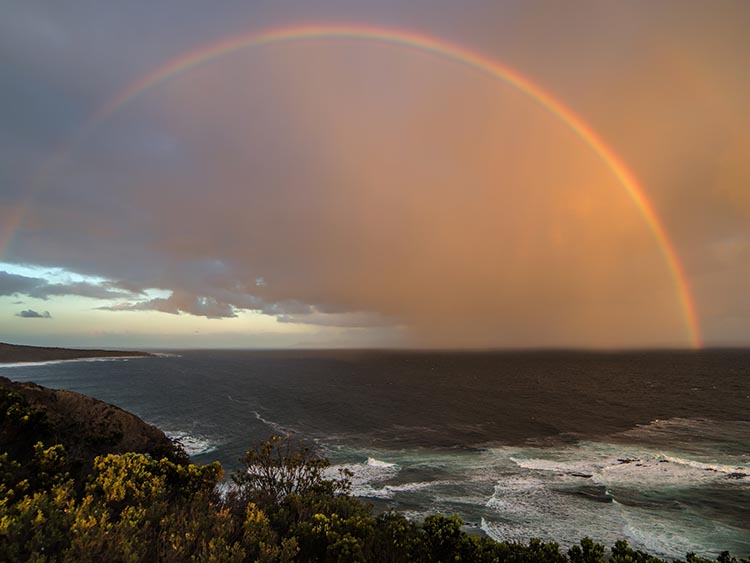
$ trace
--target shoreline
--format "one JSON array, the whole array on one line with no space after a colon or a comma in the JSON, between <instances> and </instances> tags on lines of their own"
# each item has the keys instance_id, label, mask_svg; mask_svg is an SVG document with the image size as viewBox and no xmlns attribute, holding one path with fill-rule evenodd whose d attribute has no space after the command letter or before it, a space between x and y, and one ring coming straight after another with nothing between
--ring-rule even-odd
<instances>
[{"instance_id":1,"label":"shoreline","mask_svg":"<svg viewBox=\"0 0 750 563\"><path fill-rule=\"evenodd\" d=\"M0 342L0 367L20 367L26 365L41 365L71 361L90 361L156 357L152 354L138 351L91 349L79 349L52 347L42 347L10 344Z\"/></svg>"},{"instance_id":2,"label":"shoreline","mask_svg":"<svg viewBox=\"0 0 750 563\"><path fill-rule=\"evenodd\" d=\"M40 366L64 363L85 362L127 361L133 359L143 359L159 357L157 354L145 354L130 356L112 356L90 357L72 358L37 361L35 360L10 362L4 362L0 361L0 369L5 368L14 368Z\"/></svg>"}]
</instances>

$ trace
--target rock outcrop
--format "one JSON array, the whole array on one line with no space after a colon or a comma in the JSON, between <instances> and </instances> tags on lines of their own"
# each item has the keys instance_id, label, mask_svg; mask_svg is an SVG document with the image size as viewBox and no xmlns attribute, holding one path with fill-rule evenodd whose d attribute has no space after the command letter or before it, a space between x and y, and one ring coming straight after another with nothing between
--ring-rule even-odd
<instances>
[{"instance_id":1,"label":"rock outcrop","mask_svg":"<svg viewBox=\"0 0 750 563\"><path fill-rule=\"evenodd\" d=\"M38 441L48 445L63 444L71 474L87 473L93 460L98 455L129 452L146 453L157 459L166 458L175 461L186 461L186 455L161 430L143 421L135 415L113 405L70 391L49 389L32 383L13 382L4 377L0 377L0 452L8 452L12 458L21 461L34 455L34 446Z\"/></svg>"}]
</instances>

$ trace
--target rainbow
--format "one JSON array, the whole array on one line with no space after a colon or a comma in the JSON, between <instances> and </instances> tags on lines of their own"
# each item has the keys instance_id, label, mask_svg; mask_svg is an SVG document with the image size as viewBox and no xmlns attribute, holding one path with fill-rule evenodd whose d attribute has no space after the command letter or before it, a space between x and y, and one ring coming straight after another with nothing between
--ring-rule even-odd
<instances>
[{"instance_id":1,"label":"rainbow","mask_svg":"<svg viewBox=\"0 0 750 563\"><path fill-rule=\"evenodd\" d=\"M199 65L241 49L282 42L321 39L341 39L383 42L427 52L469 67L513 86L554 115L572 130L607 166L627 192L647 223L662 253L674 280L689 339L693 347L698 348L703 344L695 306L684 271L673 246L642 186L620 158L591 127L562 102L516 71L476 52L437 38L402 30L359 25L296 25L261 32L234 36L197 49L176 58L134 81L96 110L66 147L55 154L56 159L65 156L74 146L103 120L112 115L129 102L163 82ZM0 244L0 256L3 248Z\"/></svg>"}]
</instances>

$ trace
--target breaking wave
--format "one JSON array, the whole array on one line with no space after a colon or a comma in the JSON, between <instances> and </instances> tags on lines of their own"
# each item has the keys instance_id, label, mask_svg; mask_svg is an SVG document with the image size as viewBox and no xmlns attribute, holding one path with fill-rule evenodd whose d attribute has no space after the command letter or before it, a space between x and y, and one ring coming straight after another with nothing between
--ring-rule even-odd
<instances>
[{"instance_id":1,"label":"breaking wave","mask_svg":"<svg viewBox=\"0 0 750 563\"><path fill-rule=\"evenodd\" d=\"M169 438L180 445L190 457L211 452L217 449L219 444L206 437L192 434L180 431L163 431Z\"/></svg>"}]
</instances>

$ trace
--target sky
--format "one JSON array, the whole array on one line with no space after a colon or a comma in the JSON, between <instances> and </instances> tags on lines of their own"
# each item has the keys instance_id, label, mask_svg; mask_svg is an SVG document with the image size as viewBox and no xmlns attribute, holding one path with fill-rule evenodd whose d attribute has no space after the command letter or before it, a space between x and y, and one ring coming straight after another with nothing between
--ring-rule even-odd
<instances>
[{"instance_id":1,"label":"sky","mask_svg":"<svg viewBox=\"0 0 750 563\"><path fill-rule=\"evenodd\" d=\"M750 63L750 4L744 1L522 1L436 0L286 1L36 2L6 2L0 24L0 341L39 345L173 348L400 347L453 348L750 346ZM361 30L348 36L294 36L258 44L246 38L308 26ZM195 57L234 37L246 37L242 47ZM491 66L520 77L526 88L487 70ZM157 71L188 59L179 72Z\"/></svg>"}]
</instances>

